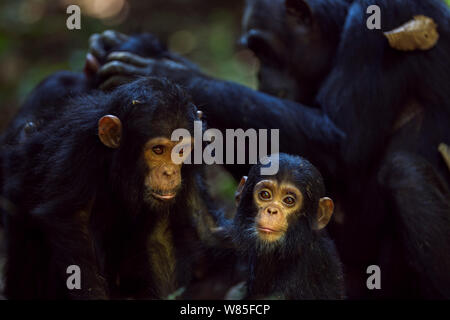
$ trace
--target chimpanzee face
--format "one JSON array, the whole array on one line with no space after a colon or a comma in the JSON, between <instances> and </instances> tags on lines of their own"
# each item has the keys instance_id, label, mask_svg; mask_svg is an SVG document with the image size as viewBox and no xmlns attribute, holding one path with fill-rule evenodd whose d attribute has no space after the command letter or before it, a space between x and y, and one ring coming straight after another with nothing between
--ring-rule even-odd
<instances>
[{"instance_id":1,"label":"chimpanzee face","mask_svg":"<svg viewBox=\"0 0 450 320\"><path fill-rule=\"evenodd\" d=\"M177 150L180 150L178 155L177 164L172 159L172 151L180 142L170 140L170 130L163 135L159 129L160 133L148 139L141 151L141 157L144 163L142 167L137 164L132 166L137 175L143 176L143 201L155 207L159 207L173 203L182 185L182 173L181 175L182 162L189 154L192 149L192 140L184 141L182 147L178 146ZM99 120L98 130L100 139L105 146L112 148L120 148L122 137L122 122L118 117L110 115L106 115ZM155 122L150 122L150 126L154 131L158 131L158 123L162 121L157 118ZM172 130L177 129L176 125ZM127 153L127 150L121 152ZM166 127L164 131L168 130Z\"/></svg>"},{"instance_id":2,"label":"chimpanzee face","mask_svg":"<svg viewBox=\"0 0 450 320\"><path fill-rule=\"evenodd\" d=\"M329 70L331 58L330 45L322 38L320 29L313 18L311 11L306 1L302 0L247 0L242 23L243 32L240 43L254 52L260 61L260 68L258 74L258 90L278 97L305 103L311 103L316 93L318 85Z\"/></svg>"},{"instance_id":3,"label":"chimpanzee face","mask_svg":"<svg viewBox=\"0 0 450 320\"><path fill-rule=\"evenodd\" d=\"M173 132L178 129L186 130L193 136L194 122L201 114L184 94L182 90L167 84L165 92L161 89L145 92L145 95L128 97L127 93L123 94L125 102L121 102L127 112L121 115L121 119L113 115L104 115L98 122L98 135L100 140L104 145L117 151L112 153L111 183L131 206L148 205L157 211L161 211L174 204L182 191L183 176L187 181L193 171L189 168L183 168L183 162L189 156L193 146L193 140L184 136L178 141L171 141ZM144 80L139 80L142 84L141 88L153 88L146 82L155 83L156 88L162 84L159 80Z\"/></svg>"},{"instance_id":4,"label":"chimpanzee face","mask_svg":"<svg viewBox=\"0 0 450 320\"><path fill-rule=\"evenodd\" d=\"M144 147L144 157L147 168L147 173L144 181L145 189L145 196L144 200L147 202L170 202L177 197L176 196L181 187L182 181L181 169L182 163L177 164L173 162L171 157L173 149L178 143L171 140L165 137L157 137L149 140ZM179 156L184 158L188 156L187 154L183 154L183 150L190 149L191 144L189 144L189 148L182 148L179 152Z\"/></svg>"},{"instance_id":5,"label":"chimpanzee face","mask_svg":"<svg viewBox=\"0 0 450 320\"><path fill-rule=\"evenodd\" d=\"M279 240L287 231L289 225L288 221L290 216L301 210L303 201L303 196L300 190L295 186L289 183L278 183L276 180L260 180L255 186L253 192L253 198L257 211L255 219L255 228L260 239L264 241L271 242Z\"/></svg>"}]
</instances>

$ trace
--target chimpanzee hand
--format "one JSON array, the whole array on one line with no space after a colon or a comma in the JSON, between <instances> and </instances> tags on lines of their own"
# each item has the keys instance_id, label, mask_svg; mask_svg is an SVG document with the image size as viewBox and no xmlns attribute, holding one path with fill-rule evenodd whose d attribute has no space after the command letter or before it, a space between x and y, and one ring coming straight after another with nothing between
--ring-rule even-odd
<instances>
[{"instance_id":1,"label":"chimpanzee hand","mask_svg":"<svg viewBox=\"0 0 450 320\"><path fill-rule=\"evenodd\" d=\"M93 34L89 39L89 53L93 55L99 62L105 61L106 57L113 47L117 47L129 40L129 36L113 30L107 30L100 34Z\"/></svg>"},{"instance_id":2,"label":"chimpanzee hand","mask_svg":"<svg viewBox=\"0 0 450 320\"><path fill-rule=\"evenodd\" d=\"M86 58L84 69L84 73L89 77L93 77L97 72L101 64L103 64L108 53L128 41L129 37L127 35L111 30L107 30L100 34L93 34L89 39L89 51Z\"/></svg>"},{"instance_id":3,"label":"chimpanzee hand","mask_svg":"<svg viewBox=\"0 0 450 320\"><path fill-rule=\"evenodd\" d=\"M88 76L96 74L101 66L110 61L116 60L117 62L110 64L99 74L101 83L100 87L104 89L110 89L115 86L130 81L134 76L157 75L156 69L160 69L161 76L174 79L171 75L181 76L180 69L184 70L188 69L192 71L196 74L200 74L200 69L193 63L187 59L175 53L170 52L160 40L154 35L147 33L129 36L112 30L108 30L100 34L95 34L90 37L90 47L89 52L86 58L85 72ZM157 68L151 67L152 61L158 61L157 64L162 64ZM109 55L114 51L121 52L116 55ZM151 58L155 60L148 60L144 58ZM103 82L111 79L107 84Z\"/></svg>"},{"instance_id":4,"label":"chimpanzee hand","mask_svg":"<svg viewBox=\"0 0 450 320\"><path fill-rule=\"evenodd\" d=\"M193 77L203 75L198 70L194 70L179 62L176 62L165 58L163 59L144 58L140 56L127 52L111 52L106 58L107 63L102 66L98 73L103 83L99 86L103 90L107 90L124 83L129 82L131 78L138 76L152 76L163 77L178 83L184 84L188 80Z\"/></svg>"}]
</instances>

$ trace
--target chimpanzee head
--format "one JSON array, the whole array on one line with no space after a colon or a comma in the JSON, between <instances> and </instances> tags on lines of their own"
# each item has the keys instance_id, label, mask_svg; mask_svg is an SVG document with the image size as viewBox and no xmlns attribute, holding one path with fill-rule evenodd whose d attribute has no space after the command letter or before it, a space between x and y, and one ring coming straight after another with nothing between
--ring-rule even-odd
<instances>
[{"instance_id":1,"label":"chimpanzee head","mask_svg":"<svg viewBox=\"0 0 450 320\"><path fill-rule=\"evenodd\" d=\"M248 178L243 176L236 193L236 199L238 207L234 222L234 236L238 243L248 251L254 249L259 253L264 254L274 249L291 250L298 247L298 243L307 244L314 236L316 231L325 227L331 218L334 207L333 202L330 198L324 197L325 192L323 180L319 171L308 161L300 157L280 154L279 160L279 172L272 176L264 176L260 174L261 165L255 165L251 168ZM277 161L274 157L270 161Z\"/></svg>"},{"instance_id":2,"label":"chimpanzee head","mask_svg":"<svg viewBox=\"0 0 450 320\"><path fill-rule=\"evenodd\" d=\"M117 115L106 115L100 118L98 124L98 132L100 140L105 146L115 149L115 153L111 166L110 177L113 185L131 206L144 203L155 209L163 209L174 203L182 191L183 187L183 180L190 180L190 168L185 168L182 163L175 163L171 157L174 147L180 143L185 144L179 152L179 156L184 158L188 156L192 148L192 140L186 141L170 141L173 131L180 128L185 129L193 136L193 128L197 110L180 87L165 80L150 78L145 78L119 87L111 93L111 104L119 104Z\"/></svg>"},{"instance_id":3,"label":"chimpanzee head","mask_svg":"<svg viewBox=\"0 0 450 320\"><path fill-rule=\"evenodd\" d=\"M253 51L260 61L260 69L258 74L259 90L278 97L297 101L311 105L318 89L325 76L329 73L337 47L342 26L345 20L348 0L247 0L242 22L243 34L241 38L241 43Z\"/></svg>"}]
</instances>

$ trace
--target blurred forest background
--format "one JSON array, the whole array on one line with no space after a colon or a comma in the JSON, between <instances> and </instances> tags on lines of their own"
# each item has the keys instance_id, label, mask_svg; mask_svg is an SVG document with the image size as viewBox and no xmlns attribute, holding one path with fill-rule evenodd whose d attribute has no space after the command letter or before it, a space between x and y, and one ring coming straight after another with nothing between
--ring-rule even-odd
<instances>
[{"instance_id":1,"label":"blurred forest background","mask_svg":"<svg viewBox=\"0 0 450 320\"><path fill-rule=\"evenodd\" d=\"M212 1L196 0L34 0L1 0L0 8L0 132L4 129L11 117L32 88L48 75L58 70L71 70L78 71L82 70L90 34L112 29L127 33L146 31L154 33L166 43L170 49L186 56L201 66L207 73L254 87L256 83L257 62L250 51L239 48L236 44L240 31L240 22L245 0L216 0ZM81 9L81 30L67 30L66 25L67 14L66 9L69 4L78 4Z\"/></svg>"},{"instance_id":2,"label":"blurred forest background","mask_svg":"<svg viewBox=\"0 0 450 320\"><path fill-rule=\"evenodd\" d=\"M198 64L208 73L218 77L255 87L258 64L252 53L236 45L240 30L240 22L245 0L54 0L1 0L0 5L0 132L4 129L10 119L31 89L49 74L61 69L78 71L82 69L90 35L109 29L113 29L128 33L147 31L155 34L168 44L169 49L184 55ZM66 9L69 4L78 4L82 10L81 30L67 30L66 25L67 16ZM443 0L450 4L450 0Z\"/></svg>"}]
</instances>

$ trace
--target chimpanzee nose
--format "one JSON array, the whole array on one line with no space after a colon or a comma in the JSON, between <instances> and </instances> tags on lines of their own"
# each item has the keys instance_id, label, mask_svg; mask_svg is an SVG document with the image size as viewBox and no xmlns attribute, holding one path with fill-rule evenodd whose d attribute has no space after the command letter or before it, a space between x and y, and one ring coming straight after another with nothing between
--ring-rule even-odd
<instances>
[{"instance_id":1,"label":"chimpanzee nose","mask_svg":"<svg viewBox=\"0 0 450 320\"><path fill-rule=\"evenodd\" d=\"M266 209L268 214L274 215L278 213L278 209L275 207L269 207Z\"/></svg>"},{"instance_id":2,"label":"chimpanzee nose","mask_svg":"<svg viewBox=\"0 0 450 320\"><path fill-rule=\"evenodd\" d=\"M166 169L165 167L163 174L168 177L172 176L173 174L174 176L175 170L175 169L171 167L167 167Z\"/></svg>"}]
</instances>

